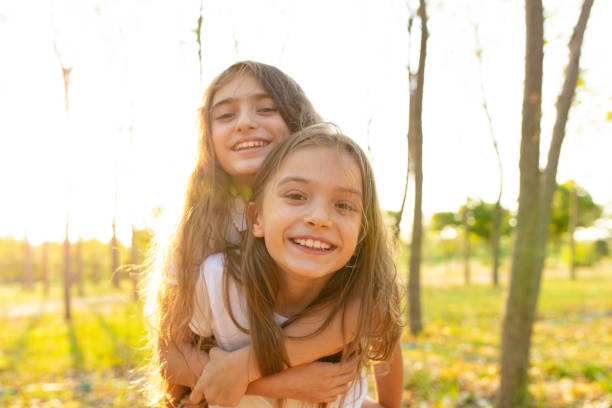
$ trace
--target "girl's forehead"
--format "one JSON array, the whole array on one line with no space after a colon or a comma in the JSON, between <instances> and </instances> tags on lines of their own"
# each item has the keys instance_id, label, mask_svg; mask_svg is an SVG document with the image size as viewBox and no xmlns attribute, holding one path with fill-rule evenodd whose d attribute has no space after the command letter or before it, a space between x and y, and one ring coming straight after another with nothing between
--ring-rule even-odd
<instances>
[{"instance_id":1,"label":"girl's forehead","mask_svg":"<svg viewBox=\"0 0 612 408\"><path fill-rule=\"evenodd\" d=\"M212 105L213 107L220 102L230 99L238 99L242 97L249 97L253 95L257 95L261 96L268 95L268 93L258 79L253 74L247 73L239 73L222 85L214 94L212 100Z\"/></svg>"},{"instance_id":2,"label":"girl's forehead","mask_svg":"<svg viewBox=\"0 0 612 408\"><path fill-rule=\"evenodd\" d=\"M291 177L309 182L321 182L330 183L347 186L354 190L361 190L362 182L362 171L355 157L342 147L336 146L318 146L314 145L300 148L288 154L281 163L277 170L275 178L277 182L282 181L283 178Z\"/></svg>"}]
</instances>

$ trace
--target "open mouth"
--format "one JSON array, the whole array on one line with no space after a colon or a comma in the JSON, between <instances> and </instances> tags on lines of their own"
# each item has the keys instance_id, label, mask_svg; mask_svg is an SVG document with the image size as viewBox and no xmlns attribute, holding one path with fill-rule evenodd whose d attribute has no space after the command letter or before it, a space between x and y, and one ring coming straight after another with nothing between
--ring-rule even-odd
<instances>
[{"instance_id":1,"label":"open mouth","mask_svg":"<svg viewBox=\"0 0 612 408\"><path fill-rule=\"evenodd\" d=\"M237 152L252 149L261 148L266 146L270 144L269 142L264 140L259 139L257 140L248 140L242 141L236 144L232 147L232 150Z\"/></svg>"},{"instance_id":2,"label":"open mouth","mask_svg":"<svg viewBox=\"0 0 612 408\"><path fill-rule=\"evenodd\" d=\"M302 247L312 250L326 252L328 252L333 250L337 247L328 242L316 239L308 238L291 238L290 240L295 244Z\"/></svg>"}]
</instances>

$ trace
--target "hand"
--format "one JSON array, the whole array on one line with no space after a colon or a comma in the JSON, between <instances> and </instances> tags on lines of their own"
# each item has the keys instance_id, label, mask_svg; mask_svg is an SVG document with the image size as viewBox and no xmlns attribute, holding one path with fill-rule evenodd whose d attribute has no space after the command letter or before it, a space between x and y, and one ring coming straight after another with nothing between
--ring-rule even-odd
<instances>
[{"instance_id":1,"label":"hand","mask_svg":"<svg viewBox=\"0 0 612 408\"><path fill-rule=\"evenodd\" d=\"M351 381L355 379L356 359L350 361L338 363L314 362L299 366L289 369L281 374L285 374L285 383L287 387L288 398L314 403L325 402L330 403L336 400L338 396L348 392Z\"/></svg>"},{"instance_id":2,"label":"hand","mask_svg":"<svg viewBox=\"0 0 612 408\"><path fill-rule=\"evenodd\" d=\"M214 346L209 352L210 361L206 365L202 371L199 378L190 395L190 401L193 403L198 403L205 397L209 405L236 406L238 404L245 393L249 382L248 373L249 372L248 365L250 348L246 348L231 352L226 352Z\"/></svg>"},{"instance_id":3,"label":"hand","mask_svg":"<svg viewBox=\"0 0 612 408\"><path fill-rule=\"evenodd\" d=\"M329 402L335 401L339 395L347 394L350 384L356 377L357 360L354 358L341 363L313 362L287 369L280 373L262 379L250 384L247 393L265 396L271 398L289 398L312 403Z\"/></svg>"}]
</instances>

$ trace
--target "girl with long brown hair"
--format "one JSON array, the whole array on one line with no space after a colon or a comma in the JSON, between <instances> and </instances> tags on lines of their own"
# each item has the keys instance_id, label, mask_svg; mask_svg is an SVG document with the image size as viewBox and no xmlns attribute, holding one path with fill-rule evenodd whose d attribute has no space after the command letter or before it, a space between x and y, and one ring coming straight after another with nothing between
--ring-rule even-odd
<instances>
[{"instance_id":1,"label":"girl with long brown hair","mask_svg":"<svg viewBox=\"0 0 612 408\"><path fill-rule=\"evenodd\" d=\"M387 240L377 197L373 173L366 156L357 144L328 124L318 124L309 127L282 141L274 147L264 161L252 185L252 197L247 210L248 231L241 253L229 248L207 258L201 267L196 289L196 302L190 328L198 335L204 337L214 336L219 346L225 350L241 350L250 341L255 363L229 374L225 364L232 354L212 348L210 359L192 393L192 401L197 402L207 388L209 381L217 382L229 375L239 395L256 377L276 374L291 365L283 340L282 326L322 310L327 310L327 318L314 332L322 331L335 315L342 314L354 299L360 299L359 318L346 337L352 339L342 349L342 360L351 358L357 361L357 369L346 375L353 380L342 397L329 399L333 406L360 407L364 403L367 385L359 367L371 361L389 361L386 372L376 371L378 402L368 401L369 406L399 406L403 387L401 352L398 348L401 329L400 301L395 268ZM248 395L231 401L241 407L274 407L274 399ZM305 406L303 402L287 399L284 405L290 407Z\"/></svg>"},{"instance_id":2,"label":"girl with long brown hair","mask_svg":"<svg viewBox=\"0 0 612 408\"><path fill-rule=\"evenodd\" d=\"M184 208L179 224L170 238L156 237L147 266L142 293L145 303L145 319L149 332L149 345L152 350L152 359L146 367L145 387L152 405L165 401L167 405L174 406L195 383L209 358L208 353L201 350L202 339L194 336L188 325L193 314L194 290L202 263L210 254L237 249L245 226L243 214L253 178L266 155L277 143L300 129L321 120L298 84L283 72L273 66L251 61L244 61L232 65L213 80L206 92L199 117L200 129L198 160L188 184ZM346 382L346 371L353 367L349 364L314 363L283 372L280 376L255 382L250 387L250 392L266 395L307 398L312 401L322 401L339 392L337 388ZM354 312L348 311L346 321L337 317L318 335L302 340L286 339L289 360L295 364L312 361L342 349L345 340L339 327L357 319L356 307ZM299 320L285 329L285 334L297 336L310 333L312 325L319 321L316 314ZM228 360L228 365L235 360L238 365L245 362L236 359ZM290 390L286 384L299 384Z\"/></svg>"}]
</instances>

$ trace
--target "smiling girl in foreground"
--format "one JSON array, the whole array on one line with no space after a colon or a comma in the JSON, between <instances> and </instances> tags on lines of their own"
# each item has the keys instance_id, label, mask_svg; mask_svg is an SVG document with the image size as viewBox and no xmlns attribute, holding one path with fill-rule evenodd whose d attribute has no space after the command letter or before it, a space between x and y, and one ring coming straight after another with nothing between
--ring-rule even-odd
<instances>
[{"instance_id":1,"label":"smiling girl in foreground","mask_svg":"<svg viewBox=\"0 0 612 408\"><path fill-rule=\"evenodd\" d=\"M194 386L209 358L208 353L200 348L202 338L197 338L189 328L190 319L198 311L193 309L196 286L202 264L210 255L225 251L239 251L241 238L245 233L244 211L255 174L272 147L292 133L321 120L298 84L276 67L252 61L244 61L233 64L212 81L207 90L198 116L200 125L198 159L188 184L184 208L174 234L166 240L157 235L149 259L142 293L152 359L145 368L146 381L143 381L151 406L164 401L169 406L176 406L188 390ZM307 363L337 352L351 338L342 336L344 326L352 327L358 316L359 299L355 298L341 319L338 313L321 332L306 338L284 338L287 356L294 367L274 376L266 377L249 384L248 393L275 398L292 398L314 402L326 401L340 394L348 381L346 372L353 369L353 359L339 365L326 362ZM229 406L235 395L228 396L228 390L241 396L246 390L237 390L232 376L236 367L243 368L250 359L250 347L243 348L242 361L233 352L223 371L229 379L217 374L205 388L206 398L212 403ZM324 308L306 318L297 319L283 329L284 335L300 337L311 333L313 327L319 327L329 314Z\"/></svg>"},{"instance_id":2,"label":"smiling girl in foreground","mask_svg":"<svg viewBox=\"0 0 612 408\"><path fill-rule=\"evenodd\" d=\"M377 371L378 401L384 406L399 406L402 389L401 353L396 350L400 334L400 309L395 267L389 249L377 197L372 170L362 150L350 139L338 133L327 124L312 126L280 142L265 159L253 183L253 197L247 208L248 234L241 254L231 249L208 257L201 268L196 290L196 302L190 328L201 337L213 336L223 350L237 350L251 343L256 363L247 369L230 373L237 389L243 389L258 376L278 373L289 365L283 342L282 326L322 309L329 310L328 321L337 313L342 314L353 297L361 300L358 324L348 336L355 339L344 346L343 359L352 356L359 361L358 366L373 361L392 361L385 373ZM368 389L360 370L356 370L347 393L333 405L361 407ZM215 363L218 352L225 362L231 354L212 349L211 357L192 393L193 400L198 400L208 381L216 381L224 374ZM274 399L247 395L238 404L242 407L274 406ZM287 399L288 406L302 406L302 402Z\"/></svg>"}]
</instances>

